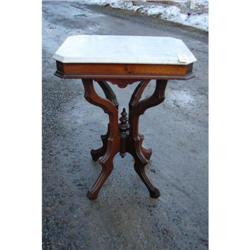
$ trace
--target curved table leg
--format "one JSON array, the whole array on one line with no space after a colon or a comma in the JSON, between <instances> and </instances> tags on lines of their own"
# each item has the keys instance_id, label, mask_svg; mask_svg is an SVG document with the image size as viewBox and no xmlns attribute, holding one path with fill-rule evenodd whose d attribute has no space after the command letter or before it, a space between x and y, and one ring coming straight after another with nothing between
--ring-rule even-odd
<instances>
[{"instance_id":1,"label":"curved table leg","mask_svg":"<svg viewBox=\"0 0 250 250\"><path fill-rule=\"evenodd\" d=\"M107 150L103 157L99 160L100 165L101 163L102 168L101 172L99 175L99 176L93 185L90 189L87 194L87 197L91 200L95 200L98 196L98 194L104 183L107 179L111 173L113 169L113 159L116 153L118 152L113 144L113 141L109 139L108 138L107 146Z\"/></svg>"},{"instance_id":2,"label":"curved table leg","mask_svg":"<svg viewBox=\"0 0 250 250\"><path fill-rule=\"evenodd\" d=\"M130 113L131 111L131 107L137 104L139 101L143 93L143 92L147 86L149 82L149 80L144 80L146 81L141 81L136 88L133 93L130 100L129 104L130 108ZM152 149L148 149L144 148L141 144L141 150L143 154L146 158L146 159L150 160L150 158L152 154ZM143 142L144 138L144 136L143 135L138 133L138 137L139 136L141 141Z\"/></svg>"},{"instance_id":3,"label":"curved table leg","mask_svg":"<svg viewBox=\"0 0 250 250\"><path fill-rule=\"evenodd\" d=\"M90 153L93 161L96 161L105 154L107 147L107 140L109 136L109 127L108 130L106 134L105 135L101 135L101 139L103 144L102 147L101 147L97 149L91 149Z\"/></svg>"},{"instance_id":4,"label":"curved table leg","mask_svg":"<svg viewBox=\"0 0 250 250\"><path fill-rule=\"evenodd\" d=\"M97 149L92 149L90 152L91 156L93 161L97 161L100 157L104 155L107 148L107 141L109 134L109 127L107 128L107 132L105 135L101 135L101 139L103 144L102 147L101 147ZM97 81L97 82L102 89L104 93L106 98L112 102L116 107L118 110L119 105L115 94L112 89L106 81Z\"/></svg>"},{"instance_id":5,"label":"curved table leg","mask_svg":"<svg viewBox=\"0 0 250 250\"><path fill-rule=\"evenodd\" d=\"M93 81L89 80L82 79L85 91L85 96L86 100L92 104L98 106L103 109L105 113L109 114L109 120L107 137L105 145L105 152L100 150L104 155L99 161L102 166L102 170L99 176L96 181L87 194L88 198L92 200L96 199L101 188L113 169L113 159L116 153L119 152L119 147L120 143L118 121L118 110L113 102L109 100L103 99L102 97L98 96L94 88Z\"/></svg>"},{"instance_id":6,"label":"curved table leg","mask_svg":"<svg viewBox=\"0 0 250 250\"><path fill-rule=\"evenodd\" d=\"M141 145L141 150L143 154L146 158L148 160L150 160L152 153L152 149L150 148L147 149L142 146ZM140 139L143 143L144 137L144 135L140 134L139 135Z\"/></svg>"},{"instance_id":7,"label":"curved table leg","mask_svg":"<svg viewBox=\"0 0 250 250\"><path fill-rule=\"evenodd\" d=\"M105 81L97 81L99 85L102 89L107 99L111 101L116 107L118 110L119 104L117 100L116 96L109 84Z\"/></svg>"},{"instance_id":8,"label":"curved table leg","mask_svg":"<svg viewBox=\"0 0 250 250\"><path fill-rule=\"evenodd\" d=\"M148 162L152 152L150 149L146 149L142 147L143 136L139 134L139 117L149 108L157 105L164 101L165 97L165 89L167 85L167 80L157 80L155 90L153 94L148 98L144 99L140 101L141 96L144 90L148 83L147 81L143 81L138 85L133 94L130 101L129 106L129 114L130 134L129 138L128 149L130 153L134 158L135 162L134 166L135 170L148 189L151 197L154 198L159 198L160 194L159 190L151 183L147 176L145 172L145 167Z\"/></svg>"}]
</instances>

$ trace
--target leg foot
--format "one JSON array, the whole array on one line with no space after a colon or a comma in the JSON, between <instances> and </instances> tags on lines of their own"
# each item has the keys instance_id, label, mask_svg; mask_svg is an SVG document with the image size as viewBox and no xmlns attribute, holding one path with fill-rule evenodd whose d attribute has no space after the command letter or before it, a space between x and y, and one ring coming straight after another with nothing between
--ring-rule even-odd
<instances>
[{"instance_id":1,"label":"leg foot","mask_svg":"<svg viewBox=\"0 0 250 250\"><path fill-rule=\"evenodd\" d=\"M145 166L141 165L139 165L135 164L134 169L135 167L135 170L147 188L150 194L150 197L154 198L158 198L160 196L160 192L150 181L145 172Z\"/></svg>"},{"instance_id":2,"label":"leg foot","mask_svg":"<svg viewBox=\"0 0 250 250\"><path fill-rule=\"evenodd\" d=\"M156 198L160 197L160 193L159 189L155 188L155 189L150 191L150 197L152 198Z\"/></svg>"},{"instance_id":3,"label":"leg foot","mask_svg":"<svg viewBox=\"0 0 250 250\"><path fill-rule=\"evenodd\" d=\"M111 173L113 169L113 165L112 161L107 162L109 163L103 164L102 165L102 170L99 176L94 184L89 191L88 190L87 196L90 200L94 200L97 199L98 195L98 194L104 183L107 179Z\"/></svg>"},{"instance_id":4,"label":"leg foot","mask_svg":"<svg viewBox=\"0 0 250 250\"><path fill-rule=\"evenodd\" d=\"M98 194L88 191L87 194L88 199L91 200L96 200L98 196Z\"/></svg>"},{"instance_id":5,"label":"leg foot","mask_svg":"<svg viewBox=\"0 0 250 250\"><path fill-rule=\"evenodd\" d=\"M152 198L157 198L160 196L160 192L151 182L147 176L145 172L145 167L148 163L148 159L145 156L142 150L141 143L143 142L140 140L133 140L133 138L130 144L129 152L133 157L135 161L134 166L134 168L136 172L147 188Z\"/></svg>"}]
</instances>

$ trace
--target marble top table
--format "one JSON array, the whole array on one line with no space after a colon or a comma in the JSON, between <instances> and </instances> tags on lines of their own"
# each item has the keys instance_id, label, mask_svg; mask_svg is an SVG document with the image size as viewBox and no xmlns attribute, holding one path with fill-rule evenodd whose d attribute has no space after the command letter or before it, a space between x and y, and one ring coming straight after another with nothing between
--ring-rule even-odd
<instances>
[{"instance_id":1,"label":"marble top table","mask_svg":"<svg viewBox=\"0 0 250 250\"><path fill-rule=\"evenodd\" d=\"M139 132L139 117L149 108L157 105L163 102L165 98L165 90L169 79L187 80L193 77L192 71L193 63L197 60L192 53L187 47L182 40L170 37L136 36L87 35L77 35L68 37L55 53L53 57L56 61L56 75L63 78L81 79L85 90L84 96L88 102L101 108L109 115L109 121L106 134L101 136L103 144L100 148L91 150L91 156L94 161L98 160L102 167L101 173L87 194L89 199L96 199L101 188L113 169L113 158L118 152L123 158L128 151L134 158L134 168L137 173L146 186L152 198L157 198L161 195L159 191L150 181L144 171L153 151L142 146L144 137ZM116 96L108 82L124 88L129 84L133 84L138 83L133 93L129 102L129 113L123 108L119 119L119 105ZM156 80L156 85L153 93L150 97L142 99L141 97L150 80ZM105 98L101 97L96 93L93 82L96 81L104 91Z\"/></svg>"}]
</instances>

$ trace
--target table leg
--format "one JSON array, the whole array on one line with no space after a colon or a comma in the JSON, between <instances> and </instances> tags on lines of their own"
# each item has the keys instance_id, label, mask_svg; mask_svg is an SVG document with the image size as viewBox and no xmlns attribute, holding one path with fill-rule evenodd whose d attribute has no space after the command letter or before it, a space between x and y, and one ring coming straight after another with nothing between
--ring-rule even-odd
<instances>
[{"instance_id":1,"label":"table leg","mask_svg":"<svg viewBox=\"0 0 250 250\"><path fill-rule=\"evenodd\" d=\"M107 146L107 140L109 136L109 127L107 128L107 132L105 135L101 135L101 139L103 144L103 146L97 149L92 149L90 152L93 160L96 161L102 156L105 154ZM106 98L112 102L116 107L118 110L119 105L115 94L112 89L106 81L97 81L99 85L102 89L104 93Z\"/></svg>"},{"instance_id":2,"label":"table leg","mask_svg":"<svg viewBox=\"0 0 250 250\"><path fill-rule=\"evenodd\" d=\"M101 135L101 139L103 144L102 147L101 147L97 149L91 149L90 153L92 157L92 160L95 161L96 161L105 154L107 146L107 140L109 136L109 129L108 127L107 132L105 135Z\"/></svg>"},{"instance_id":3,"label":"table leg","mask_svg":"<svg viewBox=\"0 0 250 250\"><path fill-rule=\"evenodd\" d=\"M97 81L99 85L102 89L107 99L111 101L116 107L118 110L119 104L117 100L116 96L112 89L106 81Z\"/></svg>"},{"instance_id":4,"label":"table leg","mask_svg":"<svg viewBox=\"0 0 250 250\"><path fill-rule=\"evenodd\" d=\"M150 181L146 175L145 171L145 167L148 162L152 152L150 149L146 149L142 147L143 136L139 134L139 117L149 108L157 105L164 101L165 97L165 89L167 85L167 80L157 80L155 90L153 94L149 97L140 101L141 96L144 90L148 83L148 81L143 81L138 85L133 94L130 101L129 106L129 119L130 131L128 143L128 151L134 158L135 162L134 166L135 170L148 189L151 197L154 198L159 198L160 194L159 190L155 187L153 185Z\"/></svg>"},{"instance_id":5,"label":"table leg","mask_svg":"<svg viewBox=\"0 0 250 250\"><path fill-rule=\"evenodd\" d=\"M96 156L102 156L99 161L102 167L101 173L94 184L88 192L87 197L92 200L96 199L101 188L113 169L113 159L117 152L119 152L120 142L119 130L118 123L118 112L117 105L111 100L109 98L105 99L97 95L97 94L94 88L93 81L89 80L82 79L85 91L85 97L87 101L94 105L98 106L104 110L109 116L108 132L105 137L105 141L104 143L103 150L99 149L100 155L94 154ZM107 98L108 92L104 92Z\"/></svg>"}]
</instances>

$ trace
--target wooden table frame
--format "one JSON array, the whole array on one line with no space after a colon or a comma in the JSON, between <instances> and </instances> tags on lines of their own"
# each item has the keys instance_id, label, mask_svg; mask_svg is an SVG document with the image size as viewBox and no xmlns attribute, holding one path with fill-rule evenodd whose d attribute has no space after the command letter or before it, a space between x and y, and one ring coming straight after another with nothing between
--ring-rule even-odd
<instances>
[{"instance_id":1,"label":"wooden table frame","mask_svg":"<svg viewBox=\"0 0 250 250\"><path fill-rule=\"evenodd\" d=\"M169 79L187 80L193 77L192 70L192 64L186 65L170 65L116 64L84 64L64 63L57 61L57 70L55 74L60 77L72 79L81 79L85 90L85 97L88 102L101 108L109 117L109 121L106 134L101 136L103 144L100 148L91 150L91 156L94 161L98 160L102 167L101 173L94 184L87 193L87 197L91 200L96 199L101 188L113 169L113 161L114 157L118 152L123 158L127 152L133 156L134 160L134 169L146 186L152 198L159 198L160 192L150 181L145 172L145 166L148 164L153 150L144 148L142 145L144 137L139 132L139 118L147 109L155 106L163 102L165 98L165 90ZM129 104L129 111L128 116L125 107L122 111L120 119L119 118L118 102L116 96L108 82L118 85L120 88L124 88L129 84L139 82L132 95ZM150 80L156 80L156 86L152 95L146 99L140 100L145 88L149 84ZM93 82L96 81L104 92L106 99L101 97L96 93Z\"/></svg>"}]
</instances>

